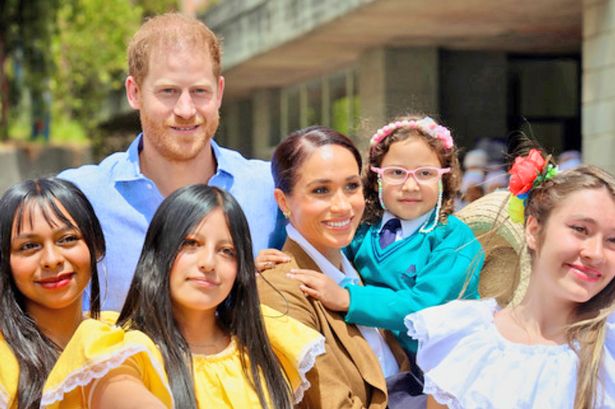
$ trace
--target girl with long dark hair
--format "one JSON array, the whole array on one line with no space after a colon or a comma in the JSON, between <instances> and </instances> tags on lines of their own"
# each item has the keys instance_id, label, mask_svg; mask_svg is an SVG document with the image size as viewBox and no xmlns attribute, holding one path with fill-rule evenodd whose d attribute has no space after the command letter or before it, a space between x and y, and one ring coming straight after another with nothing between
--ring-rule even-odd
<instances>
[{"instance_id":1,"label":"girl with long dark hair","mask_svg":"<svg viewBox=\"0 0 615 409\"><path fill-rule=\"evenodd\" d=\"M165 199L152 219L130 289L117 324L127 329L127 335L144 332L158 348L158 363L149 364L135 359L129 359L99 383L93 394L94 407L120 408L127 403L125 391L135 394L158 393L147 385L147 373L161 365L166 373L176 408L210 407L221 408L264 408L291 409L294 400L300 399L308 384L304 375L312 366L316 356L324 352L324 340L318 333L272 309L259 305L248 224L240 207L231 195L219 189L205 185L191 185L175 192Z\"/></svg>"},{"instance_id":2,"label":"girl with long dark hair","mask_svg":"<svg viewBox=\"0 0 615 409\"><path fill-rule=\"evenodd\" d=\"M70 351L80 348L81 339L88 334L91 328L100 325L100 301L97 262L105 255L105 243L101 227L91 205L81 191L69 182L54 178L42 178L22 182L10 188L0 199L0 328L0 408L28 409L54 405L58 407L85 407L87 400L85 386L97 376L88 370L88 361L75 356ZM90 282L89 307L89 320L82 313L84 290Z\"/></svg>"}]
</instances>

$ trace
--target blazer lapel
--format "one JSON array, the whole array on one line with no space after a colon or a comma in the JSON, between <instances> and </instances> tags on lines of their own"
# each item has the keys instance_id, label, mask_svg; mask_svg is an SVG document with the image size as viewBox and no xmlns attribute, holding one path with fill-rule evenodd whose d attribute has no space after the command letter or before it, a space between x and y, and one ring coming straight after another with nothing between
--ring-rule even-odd
<instances>
[{"instance_id":1,"label":"blazer lapel","mask_svg":"<svg viewBox=\"0 0 615 409\"><path fill-rule=\"evenodd\" d=\"M361 334L358 328L353 324L346 323L341 313L328 310L318 301L314 301L315 306L322 311L333 331L336 335L357 367L363 379L368 383L374 387L381 390L386 396L386 383L379 362L370 347ZM321 271L316 264L305 252L298 244L288 238L282 251L292 254L296 261L299 268Z\"/></svg>"}]
</instances>

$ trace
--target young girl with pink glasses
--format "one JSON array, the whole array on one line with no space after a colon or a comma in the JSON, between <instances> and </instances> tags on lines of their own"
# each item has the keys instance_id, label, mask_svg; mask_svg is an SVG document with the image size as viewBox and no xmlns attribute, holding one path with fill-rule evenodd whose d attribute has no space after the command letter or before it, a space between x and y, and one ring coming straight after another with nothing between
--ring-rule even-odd
<instances>
[{"instance_id":1,"label":"young girl with pink glasses","mask_svg":"<svg viewBox=\"0 0 615 409\"><path fill-rule=\"evenodd\" d=\"M362 225L345 253L361 275L363 283L348 279L341 287L321 274L307 270L299 270L289 275L303 283L302 289L307 294L318 299L329 309L346 312L345 320L349 323L386 329L391 331L412 358L418 345L407 335L403 321L407 314L459 298L478 298L478 276L483 258L481 247L469 227L452 215L454 198L459 187L460 173L457 152L449 130L428 117L405 116L379 129L371 139L369 162L364 175L364 189L366 200L366 210Z\"/></svg>"}]
</instances>

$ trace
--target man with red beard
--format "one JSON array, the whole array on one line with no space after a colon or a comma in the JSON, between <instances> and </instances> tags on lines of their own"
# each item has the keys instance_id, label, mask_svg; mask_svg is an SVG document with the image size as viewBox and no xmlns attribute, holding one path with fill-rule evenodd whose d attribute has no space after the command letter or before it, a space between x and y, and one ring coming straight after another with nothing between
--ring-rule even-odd
<instances>
[{"instance_id":1,"label":"man with red beard","mask_svg":"<svg viewBox=\"0 0 615 409\"><path fill-rule=\"evenodd\" d=\"M224 87L220 64L221 55L220 44L214 33L198 20L178 14L165 14L151 19L144 23L132 39L128 48L129 75L125 82L127 98L131 107L139 111L142 131L125 152L114 153L97 165L88 165L62 172L59 177L72 181L82 189L91 201L103 227L107 244L107 255L102 270L107 272L107 280L102 280L103 309L121 310L137 262L148 225L163 198L181 187L196 183L204 183L222 188L233 194L246 214L250 227L255 253L264 248L279 247L284 240L283 229L275 229L279 211L273 197L273 183L268 162L244 159L238 152L220 147L213 139L219 123L219 113Z\"/></svg>"}]
</instances>

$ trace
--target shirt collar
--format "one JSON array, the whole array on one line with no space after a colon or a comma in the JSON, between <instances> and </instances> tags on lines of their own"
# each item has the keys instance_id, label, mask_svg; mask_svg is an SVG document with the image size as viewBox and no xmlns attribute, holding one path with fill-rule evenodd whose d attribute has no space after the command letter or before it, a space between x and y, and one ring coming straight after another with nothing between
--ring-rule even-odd
<instances>
[{"instance_id":1,"label":"shirt collar","mask_svg":"<svg viewBox=\"0 0 615 409\"><path fill-rule=\"evenodd\" d=\"M289 223L286 227L286 230L289 238L297 243L317 265L323 273L332 279L339 285L343 287L347 284L360 284L360 280L358 274L342 251L342 268L343 272L338 269L330 262L318 251ZM399 371L399 367L390 349L377 328L358 325L357 326L363 337L375 354L380 364L382 371L388 376L394 375Z\"/></svg>"},{"instance_id":2,"label":"shirt collar","mask_svg":"<svg viewBox=\"0 0 615 409\"><path fill-rule=\"evenodd\" d=\"M217 143L214 139L211 139L211 146L216 163L217 166L216 173L222 172L227 174L231 176L235 173L234 171L233 162L229 160L228 155L223 155L222 149Z\"/></svg>"},{"instance_id":3,"label":"shirt collar","mask_svg":"<svg viewBox=\"0 0 615 409\"><path fill-rule=\"evenodd\" d=\"M286 229L289 238L297 243L317 265L323 273L335 281L339 285L341 286L349 282L356 284L360 282L358 274L350 262L346 257L343 252L340 251L342 258L342 270L338 269L317 250L296 230L292 224L288 223Z\"/></svg>"},{"instance_id":4,"label":"shirt collar","mask_svg":"<svg viewBox=\"0 0 615 409\"><path fill-rule=\"evenodd\" d=\"M142 133L140 133L133 141L128 148L124 157L118 161L114 168L115 180L120 182L137 180L145 177L140 171L139 154L142 149Z\"/></svg>"},{"instance_id":5,"label":"shirt collar","mask_svg":"<svg viewBox=\"0 0 615 409\"><path fill-rule=\"evenodd\" d=\"M143 147L143 133L140 133L130 145L126 151L127 155L123 160L119 161L115 169L117 181L129 181L141 179L145 177L140 170L140 159L139 155ZM228 156L223 154L221 147L212 138L211 142L211 146L217 166L216 173L224 173L232 177L233 173L233 162L229 160Z\"/></svg>"},{"instance_id":6,"label":"shirt collar","mask_svg":"<svg viewBox=\"0 0 615 409\"><path fill-rule=\"evenodd\" d=\"M400 219L402 229L401 230L401 238L404 239L414 234L431 216L434 210L434 209L414 219L404 220L406 219ZM385 210L383 214L382 219L380 226L379 233L382 229L387 221L395 217L394 215L387 210Z\"/></svg>"}]
</instances>

